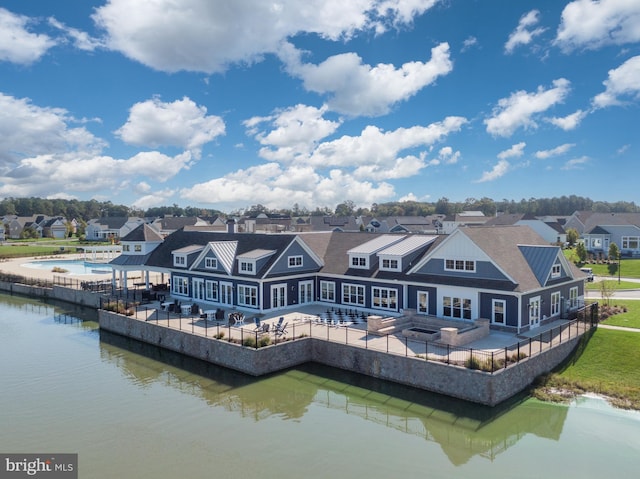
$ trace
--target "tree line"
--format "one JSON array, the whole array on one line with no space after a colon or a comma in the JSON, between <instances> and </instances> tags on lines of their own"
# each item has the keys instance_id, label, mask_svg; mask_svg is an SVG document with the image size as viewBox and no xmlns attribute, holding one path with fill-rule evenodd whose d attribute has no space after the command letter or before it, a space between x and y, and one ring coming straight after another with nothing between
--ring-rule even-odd
<instances>
[{"instance_id":1,"label":"tree line","mask_svg":"<svg viewBox=\"0 0 640 479\"><path fill-rule=\"evenodd\" d=\"M572 195L550 198L531 198L518 201L503 199L498 201L485 197L479 199L471 198L456 202L444 197L432 202L405 201L401 202L373 203L370 207L357 207L353 201L347 199L332 209L328 207L316 207L313 211L294 203L291 208L279 209L270 209L260 204L228 212L229 215L255 216L262 213L274 215L303 216L317 215L360 216L425 216L433 214L451 215L465 211L480 211L486 216L493 216L498 213L513 214L519 213L537 216L567 216L577 211L588 211L616 213L633 213L640 212L640 208L633 202L618 201L612 202L595 201L585 197ZM176 205L156 207L143 210L115 204L110 201L51 199L31 198L6 198L0 201L0 216L12 215L29 216L40 214L51 216L60 216L81 221L87 221L92 218L132 216L145 217L156 217L165 215L182 216L198 216L207 218L226 214L220 210L188 206L182 207Z\"/></svg>"}]
</instances>

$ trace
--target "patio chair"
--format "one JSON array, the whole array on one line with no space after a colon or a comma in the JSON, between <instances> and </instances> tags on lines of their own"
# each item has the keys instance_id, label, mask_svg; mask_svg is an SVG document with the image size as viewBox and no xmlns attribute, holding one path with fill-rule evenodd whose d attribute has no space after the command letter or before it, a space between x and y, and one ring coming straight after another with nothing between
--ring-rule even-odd
<instances>
[{"instance_id":1,"label":"patio chair","mask_svg":"<svg viewBox=\"0 0 640 479\"><path fill-rule=\"evenodd\" d=\"M276 330L281 327L284 321L284 317L280 317L277 324L274 325L274 329Z\"/></svg>"},{"instance_id":2,"label":"patio chair","mask_svg":"<svg viewBox=\"0 0 640 479\"><path fill-rule=\"evenodd\" d=\"M269 333L270 328L270 324L268 323L263 323L262 325L262 329L261 334L264 334Z\"/></svg>"},{"instance_id":3,"label":"patio chair","mask_svg":"<svg viewBox=\"0 0 640 479\"><path fill-rule=\"evenodd\" d=\"M288 322L283 323L285 324L280 325L276 325L275 334L276 336L280 336L285 335L288 333L286 327L287 329Z\"/></svg>"}]
</instances>

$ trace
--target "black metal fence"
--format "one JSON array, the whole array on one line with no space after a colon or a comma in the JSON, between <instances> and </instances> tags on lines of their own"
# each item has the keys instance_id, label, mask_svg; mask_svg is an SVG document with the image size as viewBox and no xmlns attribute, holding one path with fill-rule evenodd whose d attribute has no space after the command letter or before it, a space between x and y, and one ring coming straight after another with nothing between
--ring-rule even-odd
<instances>
[{"instance_id":1,"label":"black metal fence","mask_svg":"<svg viewBox=\"0 0 640 479\"><path fill-rule=\"evenodd\" d=\"M576 319L564 322L558 326L516 341L508 346L478 349L450 345L428 340L422 341L395 334L372 334L363 326L351 326L347 324L330 324L320 321L315 315L302 315L281 325L281 329L272 329L265 333L263 326L247 324L237 325L228 320L214 321L204 315L165 310L133 301L113 298L102 300L101 308L161 326L236 344L255 349L288 341L311 337L408 357L416 358L493 373L499 370L545 352L562 344L572 340L597 326L597 303L581 311Z\"/></svg>"}]
</instances>

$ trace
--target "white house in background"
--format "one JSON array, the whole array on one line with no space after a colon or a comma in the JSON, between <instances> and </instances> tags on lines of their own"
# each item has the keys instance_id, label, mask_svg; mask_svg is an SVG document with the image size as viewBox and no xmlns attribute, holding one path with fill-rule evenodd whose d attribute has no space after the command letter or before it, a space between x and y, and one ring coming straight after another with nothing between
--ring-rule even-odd
<instances>
[{"instance_id":1,"label":"white house in background","mask_svg":"<svg viewBox=\"0 0 640 479\"><path fill-rule=\"evenodd\" d=\"M528 226L536 232L550 244L563 244L566 240L566 233L563 227L556 221L545 221L530 214L525 214L518 213L514 214L504 214L490 219L484 224L487 226L502 226L523 225Z\"/></svg>"},{"instance_id":2,"label":"white house in background","mask_svg":"<svg viewBox=\"0 0 640 479\"><path fill-rule=\"evenodd\" d=\"M105 218L93 219L88 222L85 232L86 241L106 241L111 239L116 240L125 236L139 226L145 223L143 219L135 217L103 217Z\"/></svg>"},{"instance_id":3,"label":"white house in background","mask_svg":"<svg viewBox=\"0 0 640 479\"><path fill-rule=\"evenodd\" d=\"M464 226L477 226L485 224L490 218L486 216L480 211L466 211L464 212L446 216L441 222L442 224L442 230L438 232L445 234L450 234L459 227Z\"/></svg>"}]
</instances>

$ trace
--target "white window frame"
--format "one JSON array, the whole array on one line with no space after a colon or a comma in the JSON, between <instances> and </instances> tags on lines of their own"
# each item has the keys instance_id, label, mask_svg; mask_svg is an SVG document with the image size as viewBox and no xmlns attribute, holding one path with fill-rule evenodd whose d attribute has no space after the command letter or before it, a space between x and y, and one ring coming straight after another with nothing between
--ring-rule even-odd
<instances>
[{"instance_id":1,"label":"white window frame","mask_svg":"<svg viewBox=\"0 0 640 479\"><path fill-rule=\"evenodd\" d=\"M425 291L417 291L417 298L416 309L418 314L422 314L429 315L429 292Z\"/></svg>"},{"instance_id":2,"label":"white window frame","mask_svg":"<svg viewBox=\"0 0 640 479\"><path fill-rule=\"evenodd\" d=\"M314 284L313 280L306 280L304 281L300 281L298 285L298 300L299 304L306 304L314 302Z\"/></svg>"},{"instance_id":3,"label":"white window frame","mask_svg":"<svg viewBox=\"0 0 640 479\"><path fill-rule=\"evenodd\" d=\"M173 265L176 267L186 267L187 259L186 255L184 254L174 254L173 257Z\"/></svg>"},{"instance_id":4,"label":"white window frame","mask_svg":"<svg viewBox=\"0 0 640 479\"><path fill-rule=\"evenodd\" d=\"M239 259L238 261L239 261L238 269L241 274L248 274L255 275L255 262L256 261Z\"/></svg>"},{"instance_id":5,"label":"white window frame","mask_svg":"<svg viewBox=\"0 0 640 479\"><path fill-rule=\"evenodd\" d=\"M142 245L140 244L134 244L134 252L142 252Z\"/></svg>"},{"instance_id":6,"label":"white window frame","mask_svg":"<svg viewBox=\"0 0 640 479\"><path fill-rule=\"evenodd\" d=\"M192 278L192 298L195 300L199 300L201 301L205 300L205 283L203 278Z\"/></svg>"},{"instance_id":7,"label":"white window frame","mask_svg":"<svg viewBox=\"0 0 640 479\"><path fill-rule=\"evenodd\" d=\"M366 289L364 285L357 284L343 283L342 286L342 304L347 304L357 306L365 306L365 297Z\"/></svg>"},{"instance_id":8,"label":"white window frame","mask_svg":"<svg viewBox=\"0 0 640 479\"><path fill-rule=\"evenodd\" d=\"M204 263L206 263L204 265L206 269L218 269L218 259L214 257L205 257Z\"/></svg>"},{"instance_id":9,"label":"white window frame","mask_svg":"<svg viewBox=\"0 0 640 479\"><path fill-rule=\"evenodd\" d=\"M270 286L271 296L271 308L276 309L286 307L288 302L287 293L287 283L281 283L279 284L275 284Z\"/></svg>"},{"instance_id":10,"label":"white window frame","mask_svg":"<svg viewBox=\"0 0 640 479\"><path fill-rule=\"evenodd\" d=\"M128 244L123 244L123 252L129 252L130 250L130 245Z\"/></svg>"},{"instance_id":11,"label":"white window frame","mask_svg":"<svg viewBox=\"0 0 640 479\"><path fill-rule=\"evenodd\" d=\"M446 258L444 261L444 267L445 271L468 272L476 272L476 260L469 260L450 258Z\"/></svg>"},{"instance_id":12,"label":"white window frame","mask_svg":"<svg viewBox=\"0 0 640 479\"><path fill-rule=\"evenodd\" d=\"M621 248L626 250L627 249L635 250L640 249L640 237L638 236L622 236L621 241Z\"/></svg>"},{"instance_id":13,"label":"white window frame","mask_svg":"<svg viewBox=\"0 0 640 479\"><path fill-rule=\"evenodd\" d=\"M560 314L560 304L561 296L559 291L551 293L550 300L551 304L550 307L550 315L552 316L556 316Z\"/></svg>"},{"instance_id":14,"label":"white window frame","mask_svg":"<svg viewBox=\"0 0 640 479\"><path fill-rule=\"evenodd\" d=\"M237 303L239 306L254 307L254 308L258 306L258 288L255 286L238 284L237 289Z\"/></svg>"},{"instance_id":15,"label":"white window frame","mask_svg":"<svg viewBox=\"0 0 640 479\"><path fill-rule=\"evenodd\" d=\"M295 255L293 256L289 256L288 259L288 267L291 268L298 268L303 266L303 256L301 255Z\"/></svg>"},{"instance_id":16,"label":"white window frame","mask_svg":"<svg viewBox=\"0 0 640 479\"><path fill-rule=\"evenodd\" d=\"M561 265L559 264L555 264L552 266L551 277L552 278L556 278L560 277L561 273Z\"/></svg>"},{"instance_id":17,"label":"white window frame","mask_svg":"<svg viewBox=\"0 0 640 479\"><path fill-rule=\"evenodd\" d=\"M321 301L336 303L336 282L331 281L320 280L320 297Z\"/></svg>"},{"instance_id":18,"label":"white window frame","mask_svg":"<svg viewBox=\"0 0 640 479\"><path fill-rule=\"evenodd\" d=\"M219 301L219 286L217 281L207 280L205 283L205 296L206 300L215 302Z\"/></svg>"},{"instance_id":19,"label":"white window frame","mask_svg":"<svg viewBox=\"0 0 640 479\"><path fill-rule=\"evenodd\" d=\"M506 300L502 299L492 299L492 323L506 325L506 314L507 304ZM502 315L501 321L498 319L498 315ZM501 311L498 310L501 309Z\"/></svg>"},{"instance_id":20,"label":"white window frame","mask_svg":"<svg viewBox=\"0 0 640 479\"><path fill-rule=\"evenodd\" d=\"M173 294L183 296L189 296L189 278L184 276L173 276L171 284Z\"/></svg>"},{"instance_id":21,"label":"white window frame","mask_svg":"<svg viewBox=\"0 0 640 479\"><path fill-rule=\"evenodd\" d=\"M393 311L397 311L398 307L398 290L393 288L389 288L374 286L371 287L371 302L372 308L388 310Z\"/></svg>"},{"instance_id":22,"label":"white window frame","mask_svg":"<svg viewBox=\"0 0 640 479\"><path fill-rule=\"evenodd\" d=\"M451 296L443 296L443 316L456 319L460 319L471 320L472 310L473 304L471 299Z\"/></svg>"},{"instance_id":23,"label":"white window frame","mask_svg":"<svg viewBox=\"0 0 640 479\"><path fill-rule=\"evenodd\" d=\"M572 308L576 308L578 305L578 287L571 287L569 291L569 307Z\"/></svg>"},{"instance_id":24,"label":"white window frame","mask_svg":"<svg viewBox=\"0 0 640 479\"><path fill-rule=\"evenodd\" d=\"M350 268L361 269L369 269L369 257L365 255L350 255L349 264Z\"/></svg>"},{"instance_id":25,"label":"white window frame","mask_svg":"<svg viewBox=\"0 0 640 479\"><path fill-rule=\"evenodd\" d=\"M391 271L401 271L401 261L397 258L385 257L381 257L380 266L380 270Z\"/></svg>"}]
</instances>

